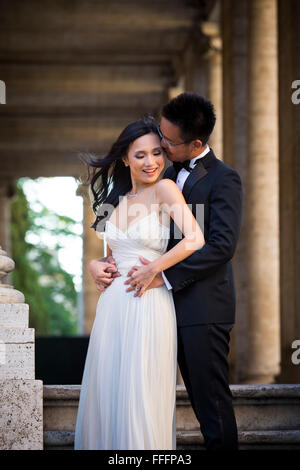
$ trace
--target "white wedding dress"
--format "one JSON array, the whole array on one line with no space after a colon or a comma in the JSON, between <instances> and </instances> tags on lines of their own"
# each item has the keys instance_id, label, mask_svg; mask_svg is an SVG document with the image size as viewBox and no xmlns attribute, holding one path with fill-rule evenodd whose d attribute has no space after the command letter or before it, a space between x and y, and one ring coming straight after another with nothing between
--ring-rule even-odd
<instances>
[{"instance_id":1,"label":"white wedding dress","mask_svg":"<svg viewBox=\"0 0 300 470\"><path fill-rule=\"evenodd\" d=\"M109 221L106 222L105 236L121 276L114 279L111 285L100 295L89 343L82 382L75 436L75 449L142 450L176 450L176 392L177 344L176 317L172 294L165 285L148 290L140 297L134 297L134 292L125 292L129 285L124 285L129 269L134 265L140 265L139 255L153 261L166 251L169 237L169 228L160 223L159 212L153 211L134 223L124 232Z\"/></svg>"}]
</instances>

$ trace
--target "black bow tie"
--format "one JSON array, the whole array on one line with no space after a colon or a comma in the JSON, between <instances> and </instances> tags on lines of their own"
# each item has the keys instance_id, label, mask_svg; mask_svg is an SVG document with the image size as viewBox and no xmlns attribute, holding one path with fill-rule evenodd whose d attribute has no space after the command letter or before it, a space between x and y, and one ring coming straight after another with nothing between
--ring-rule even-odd
<instances>
[{"instance_id":1,"label":"black bow tie","mask_svg":"<svg viewBox=\"0 0 300 470\"><path fill-rule=\"evenodd\" d=\"M173 162L173 165L177 173L179 173L180 170L184 168L185 169L190 172L194 169L190 167L190 160L187 160L183 162ZM194 165L198 164L201 159L202 158L198 158L194 163Z\"/></svg>"}]
</instances>

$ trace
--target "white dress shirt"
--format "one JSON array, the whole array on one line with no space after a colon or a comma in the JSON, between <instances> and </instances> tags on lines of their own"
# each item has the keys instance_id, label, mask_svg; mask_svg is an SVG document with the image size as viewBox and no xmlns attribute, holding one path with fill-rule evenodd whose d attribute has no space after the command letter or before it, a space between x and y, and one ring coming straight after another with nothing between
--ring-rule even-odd
<instances>
[{"instance_id":1,"label":"white dress shirt","mask_svg":"<svg viewBox=\"0 0 300 470\"><path fill-rule=\"evenodd\" d=\"M189 171L184 168L182 168L177 175L176 184L182 192L182 190L185 182L190 173ZM195 157L190 161L189 167L193 169L195 167L195 163L198 159L202 158L208 153L209 153L210 149L208 145L206 145L205 149L202 153ZM169 291L172 287L164 274L164 272L162 272L162 276L164 280L165 284Z\"/></svg>"}]
</instances>

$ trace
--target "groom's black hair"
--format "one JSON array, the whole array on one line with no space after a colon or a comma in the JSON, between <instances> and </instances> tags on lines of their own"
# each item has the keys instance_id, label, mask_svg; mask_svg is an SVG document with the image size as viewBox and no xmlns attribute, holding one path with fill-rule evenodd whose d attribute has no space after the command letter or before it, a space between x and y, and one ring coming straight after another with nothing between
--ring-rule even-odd
<instances>
[{"instance_id":1,"label":"groom's black hair","mask_svg":"<svg viewBox=\"0 0 300 470\"><path fill-rule=\"evenodd\" d=\"M191 92L186 92L177 96L164 106L161 114L169 121L179 127L181 136L184 141L189 142L193 140L200 139L203 145L207 143L215 124L216 118L214 108L211 102L198 94Z\"/></svg>"}]
</instances>

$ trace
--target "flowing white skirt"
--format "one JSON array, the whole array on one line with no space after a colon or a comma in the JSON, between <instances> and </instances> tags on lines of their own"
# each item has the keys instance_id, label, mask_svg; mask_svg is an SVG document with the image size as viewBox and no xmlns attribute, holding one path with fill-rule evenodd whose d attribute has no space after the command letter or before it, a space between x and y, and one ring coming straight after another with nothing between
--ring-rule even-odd
<instances>
[{"instance_id":1,"label":"flowing white skirt","mask_svg":"<svg viewBox=\"0 0 300 470\"><path fill-rule=\"evenodd\" d=\"M133 297L134 292L126 293L124 283L125 277L117 277L100 297L97 306L96 315L90 338L82 382L75 436L75 449L142 450L176 450L176 394L177 342L176 319L172 293L164 286L146 291L142 297Z\"/></svg>"}]
</instances>

